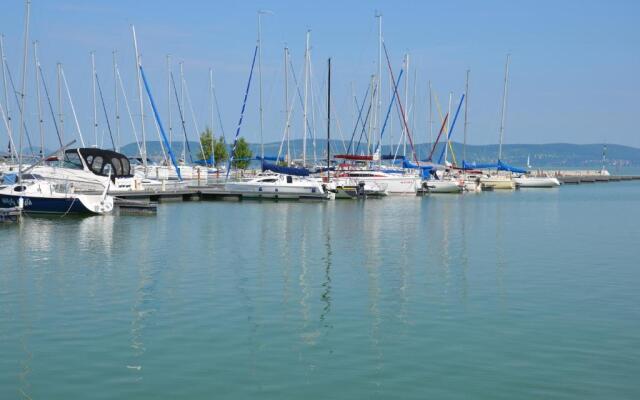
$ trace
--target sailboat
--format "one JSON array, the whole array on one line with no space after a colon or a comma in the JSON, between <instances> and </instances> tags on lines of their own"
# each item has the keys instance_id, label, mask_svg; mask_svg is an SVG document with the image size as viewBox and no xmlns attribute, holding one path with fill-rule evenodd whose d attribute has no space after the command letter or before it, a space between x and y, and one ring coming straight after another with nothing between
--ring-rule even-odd
<instances>
[{"instance_id":1,"label":"sailboat","mask_svg":"<svg viewBox=\"0 0 640 400\"><path fill-rule=\"evenodd\" d=\"M256 55L258 59L259 89L260 94L259 99L260 134L261 144L261 153L260 157L263 171L258 177L245 181L225 182L225 189L239 194L243 197L258 198L272 198L276 199L285 198L290 199L317 198L322 199L327 198L327 193L321 182L309 177L309 171L305 168L284 167L277 164L268 163L265 158L264 150L263 131L262 75L261 60L261 16L268 12L258 11L258 38L254 53L249 79L245 93L240 119L236 131L236 135L227 171L227 178L230 171L230 167L235 155L235 148L239 134L255 65ZM307 35L307 49L308 47L308 33Z\"/></svg>"},{"instance_id":2,"label":"sailboat","mask_svg":"<svg viewBox=\"0 0 640 400\"><path fill-rule=\"evenodd\" d=\"M483 176L481 179L483 186L490 189L494 189L511 190L516 189L516 185L511 176L512 168L502 163L502 151L504 132L508 87L509 68L510 54L508 54L506 59L505 70L503 95L501 113L501 120L500 127L498 160L497 164L490 166L497 168L496 172ZM506 171L509 173L500 173L501 170ZM500 168L504 165L507 168ZM522 172L527 172L523 170Z\"/></svg>"},{"instance_id":3,"label":"sailboat","mask_svg":"<svg viewBox=\"0 0 640 400\"><path fill-rule=\"evenodd\" d=\"M39 213L60 213L64 214L73 213L107 213L113 211L114 199L107 194L108 184L101 195L79 195L70 190L64 190L56 183L45 180L35 174L27 174L23 171L22 154L22 139L24 131L26 71L28 52L30 1L26 0L25 5L25 28L22 76L22 88L20 94L20 126L18 163L17 174L3 175L3 182L10 181L5 184L0 185L0 208L19 208L26 212Z\"/></svg>"}]
</instances>

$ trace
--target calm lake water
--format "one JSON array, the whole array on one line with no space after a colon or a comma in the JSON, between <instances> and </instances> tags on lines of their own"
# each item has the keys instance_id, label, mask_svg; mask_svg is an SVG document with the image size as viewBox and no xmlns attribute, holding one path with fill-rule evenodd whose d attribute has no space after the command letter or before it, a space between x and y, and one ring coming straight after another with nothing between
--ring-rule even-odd
<instances>
[{"instance_id":1,"label":"calm lake water","mask_svg":"<svg viewBox=\"0 0 640 400\"><path fill-rule=\"evenodd\" d=\"M110 216L79 219L27 218L21 226L0 226L0 399L115 399L214 399L307 399L402 398L485 399L545 398L562 399L640 399L640 183L623 182L457 196L403 197L375 200L320 203L200 202L161 205L157 216Z\"/></svg>"}]
</instances>

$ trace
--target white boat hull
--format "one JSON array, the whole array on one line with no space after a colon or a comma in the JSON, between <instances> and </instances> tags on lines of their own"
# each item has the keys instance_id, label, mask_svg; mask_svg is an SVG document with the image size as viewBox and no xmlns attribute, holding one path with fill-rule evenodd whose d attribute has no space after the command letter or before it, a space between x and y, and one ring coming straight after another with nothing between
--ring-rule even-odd
<instances>
[{"instance_id":1,"label":"white boat hull","mask_svg":"<svg viewBox=\"0 0 640 400\"><path fill-rule=\"evenodd\" d=\"M513 178L517 186L523 188L551 188L556 187L561 185L558 179L553 177L520 177L518 178Z\"/></svg>"}]
</instances>

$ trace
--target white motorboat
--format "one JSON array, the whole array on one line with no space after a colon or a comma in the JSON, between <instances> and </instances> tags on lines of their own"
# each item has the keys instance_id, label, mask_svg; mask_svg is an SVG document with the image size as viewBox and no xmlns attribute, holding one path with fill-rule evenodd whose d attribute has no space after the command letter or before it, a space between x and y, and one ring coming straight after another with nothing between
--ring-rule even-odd
<instances>
[{"instance_id":1,"label":"white motorboat","mask_svg":"<svg viewBox=\"0 0 640 400\"><path fill-rule=\"evenodd\" d=\"M315 179L312 178L272 173L268 174L262 174L255 178L245 181L229 182L225 184L225 190L240 194L244 197L259 198L293 199L308 198L327 198L328 194L322 184Z\"/></svg>"},{"instance_id":2,"label":"white motorboat","mask_svg":"<svg viewBox=\"0 0 640 400\"><path fill-rule=\"evenodd\" d=\"M421 183L421 178L415 174L396 174L373 170L338 170L335 175L336 186L344 186L357 185L361 182L368 184L372 184L382 189L391 195L396 194L415 194Z\"/></svg>"},{"instance_id":3,"label":"white motorboat","mask_svg":"<svg viewBox=\"0 0 640 400\"><path fill-rule=\"evenodd\" d=\"M110 213L114 207L114 197L107 195L107 188L100 194L79 194L74 192L73 186L57 184L34 174L24 175L21 182L5 185L0 185L0 208L12 208L17 207L28 213L61 214L103 214Z\"/></svg>"},{"instance_id":4,"label":"white motorboat","mask_svg":"<svg viewBox=\"0 0 640 400\"><path fill-rule=\"evenodd\" d=\"M463 190L463 186L459 182L452 179L437 180L435 179L430 179L423 182L423 187L430 193L461 193Z\"/></svg>"},{"instance_id":5,"label":"white motorboat","mask_svg":"<svg viewBox=\"0 0 640 400\"><path fill-rule=\"evenodd\" d=\"M72 184L75 191L101 191L109 185L112 190L119 191L142 190L142 181L132 175L131 167L127 157L114 151L95 148L78 148L66 150L64 154L64 159L61 164L57 161L52 161L45 165L38 165L32 168L26 168L30 172L39 176L46 180L59 184Z\"/></svg>"},{"instance_id":6,"label":"white motorboat","mask_svg":"<svg viewBox=\"0 0 640 400\"><path fill-rule=\"evenodd\" d=\"M517 186L521 188L550 188L560 186L560 182L557 178L553 177L544 176L536 177L526 175L522 175L513 179Z\"/></svg>"}]
</instances>

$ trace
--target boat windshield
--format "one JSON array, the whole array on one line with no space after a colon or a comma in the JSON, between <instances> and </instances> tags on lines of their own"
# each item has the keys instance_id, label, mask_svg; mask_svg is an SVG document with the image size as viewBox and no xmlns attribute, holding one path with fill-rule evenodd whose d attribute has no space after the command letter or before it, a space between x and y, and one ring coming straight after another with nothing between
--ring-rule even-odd
<instances>
[{"instance_id":1,"label":"boat windshield","mask_svg":"<svg viewBox=\"0 0 640 400\"><path fill-rule=\"evenodd\" d=\"M65 155L63 164L65 168L78 169L82 170L83 169L83 165L79 155L75 152L66 152Z\"/></svg>"}]
</instances>

